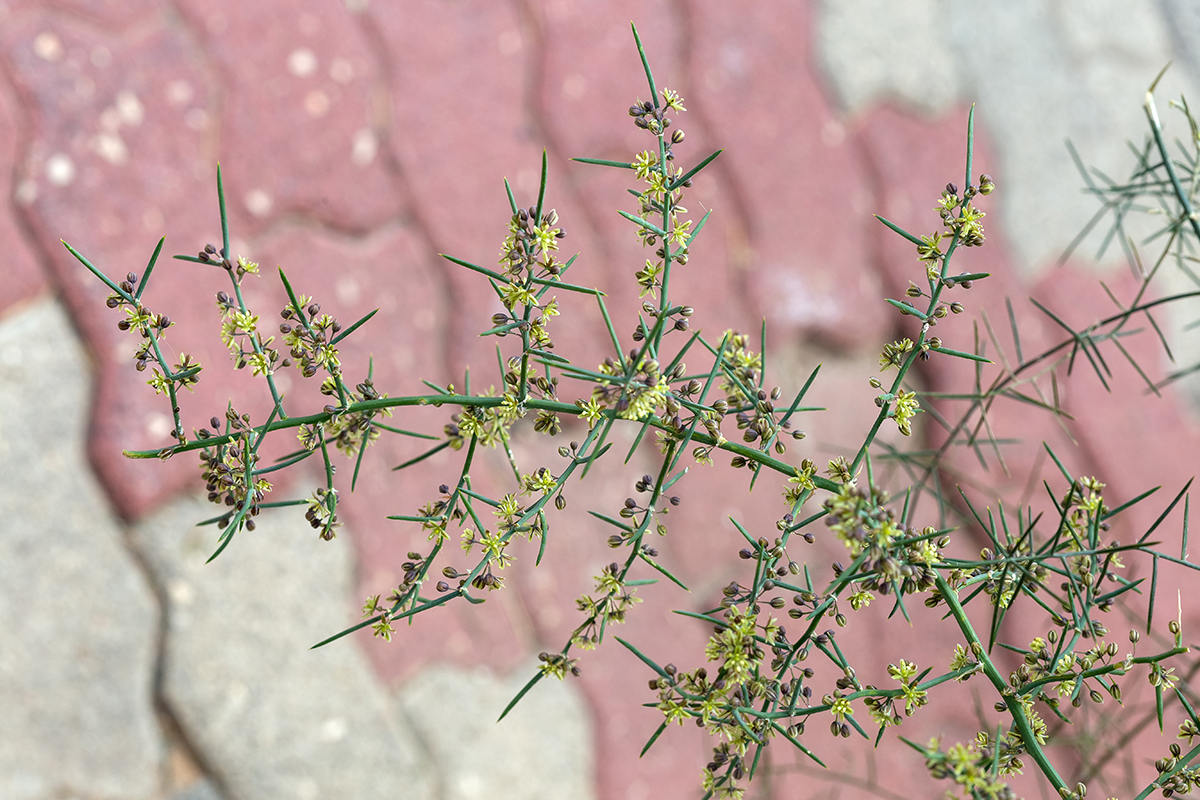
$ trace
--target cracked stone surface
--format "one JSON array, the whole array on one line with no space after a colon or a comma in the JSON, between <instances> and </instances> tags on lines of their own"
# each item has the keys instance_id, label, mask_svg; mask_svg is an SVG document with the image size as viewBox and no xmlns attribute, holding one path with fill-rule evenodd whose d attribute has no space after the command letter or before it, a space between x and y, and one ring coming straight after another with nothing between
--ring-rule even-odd
<instances>
[{"instance_id":1,"label":"cracked stone surface","mask_svg":"<svg viewBox=\"0 0 1200 800\"><path fill-rule=\"evenodd\" d=\"M85 411L89 394L89 366L61 305L44 300L0 321L0 449L6 469L0 487L0 513L5 521L0 543L0 685L0 796L17 800L78 796L147 800L156 796L162 745L154 710L153 688L159 611L149 584L122 540L122 533L87 466L83 445Z\"/></svg>"},{"instance_id":2,"label":"cracked stone surface","mask_svg":"<svg viewBox=\"0 0 1200 800\"><path fill-rule=\"evenodd\" d=\"M435 665L404 685L394 698L396 708L418 733L442 779L438 796L443 800L547 800L567 797L588 800L595 798L591 724L585 702L570 681L543 680L532 689L502 721L496 721L506 706L536 672L536 664L528 663L502 679L484 670Z\"/></svg>"},{"instance_id":3,"label":"cracked stone surface","mask_svg":"<svg viewBox=\"0 0 1200 800\"><path fill-rule=\"evenodd\" d=\"M265 519L252 531L243 531L218 559L206 565L216 539L216 528L195 526L211 507L195 501L179 501L136 526L132 539L165 595L167 620L163 650L163 697L188 738L211 766L213 778L230 800L250 800L263 797L292 797L308 800L323 797L385 798L403 788L405 798L431 798L431 777L410 730L389 717L386 693L359 650L350 643L310 651L312 645L352 623L349 602L352 559L346 538L331 545L312 535L297 512L289 518Z\"/></svg>"}]
</instances>

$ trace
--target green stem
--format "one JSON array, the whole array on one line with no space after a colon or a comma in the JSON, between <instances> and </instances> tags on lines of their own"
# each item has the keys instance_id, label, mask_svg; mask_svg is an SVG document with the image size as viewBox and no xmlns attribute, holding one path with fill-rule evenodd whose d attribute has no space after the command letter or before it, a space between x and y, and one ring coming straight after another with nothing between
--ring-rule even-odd
<instances>
[{"instance_id":1,"label":"green stem","mask_svg":"<svg viewBox=\"0 0 1200 800\"><path fill-rule=\"evenodd\" d=\"M1194 212L1189 198L1182 186L1170 157L1153 97L1153 84L1146 94L1144 109L1150 124L1156 144L1176 195L1184 211L1183 218L1187 220L1196 236L1200 239L1200 222Z\"/></svg>"},{"instance_id":2,"label":"green stem","mask_svg":"<svg viewBox=\"0 0 1200 800\"><path fill-rule=\"evenodd\" d=\"M937 588L947 604L967 642L972 653L978 658L984 673L1000 694L1024 743L1027 751L1056 790L1063 790L1069 788L1051 763L1039 743L1016 693L1012 690L989 657L986 650L972 626L954 590L940 573L936 573Z\"/></svg>"},{"instance_id":3,"label":"green stem","mask_svg":"<svg viewBox=\"0 0 1200 800\"><path fill-rule=\"evenodd\" d=\"M426 406L497 407L504 401L504 397L463 395L416 395L401 397L383 397L352 403L344 409L339 409L338 414L372 412L382 409L411 406ZM131 458L160 458L223 444L236 437L230 434L195 440L182 445L154 450L124 451L125 456ZM760 451L735 442L726 441L718 448L744 457L782 474L790 476L795 474L795 467ZM314 414L280 419L254 429L260 435L279 430L326 422L332 418L333 414L322 412ZM574 404L554 400L531 398L524 403L528 408L578 416L582 411ZM820 488L830 491L838 491L839 485L825 478L813 477L814 483ZM708 434L694 433L692 439L702 445L716 446L716 439ZM674 432L674 428L658 417L650 417L649 424L657 429ZM616 418L616 412L606 408L605 417ZM645 422L645 420L630 420L634 422Z\"/></svg>"}]
</instances>

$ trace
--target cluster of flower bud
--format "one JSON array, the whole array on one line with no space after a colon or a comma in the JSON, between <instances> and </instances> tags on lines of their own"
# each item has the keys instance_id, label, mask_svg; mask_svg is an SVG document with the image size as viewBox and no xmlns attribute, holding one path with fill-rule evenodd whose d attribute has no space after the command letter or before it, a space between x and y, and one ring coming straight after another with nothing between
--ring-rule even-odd
<instances>
[{"instance_id":1,"label":"cluster of flower bud","mask_svg":"<svg viewBox=\"0 0 1200 800\"><path fill-rule=\"evenodd\" d=\"M246 529L253 530L255 526L253 518L259 514L261 503L271 488L270 482L256 476L254 469L260 457L256 445L259 438L249 426L249 415L240 415L231 407L225 414L226 434L235 434L232 439L203 449L200 454L200 464L209 502L230 507L231 511L218 521L218 527L224 529L236 511L248 503L243 519ZM215 416L209 421L214 433L202 428L198 433L199 438L206 439L221 433L221 418Z\"/></svg>"},{"instance_id":2,"label":"cluster of flower bud","mask_svg":"<svg viewBox=\"0 0 1200 800\"><path fill-rule=\"evenodd\" d=\"M662 138L667 160L674 160L672 145L684 142L685 134L681 129L677 129L668 136L666 132L673 122L666 114L668 110L686 111L680 96L670 89L662 89L664 104L660 106L655 102L639 100L627 110L633 119L635 126Z\"/></svg>"},{"instance_id":3,"label":"cluster of flower bud","mask_svg":"<svg viewBox=\"0 0 1200 800\"><path fill-rule=\"evenodd\" d=\"M523 280L525 275L537 273L537 277L557 277L562 269L562 265L553 254L558 248L558 242L567 235L558 224L559 219L556 210L552 209L540 215L536 206L531 206L527 209L521 208L511 217L506 237L502 246L499 262L512 279Z\"/></svg>"},{"instance_id":4,"label":"cluster of flower bud","mask_svg":"<svg viewBox=\"0 0 1200 800\"><path fill-rule=\"evenodd\" d=\"M239 283L246 274L258 274L259 268L258 264L243 257L239 257L236 262L230 259L224 248L218 249L210 243L205 245L204 249L198 253L197 259L204 263L210 263L222 267L228 272L235 283Z\"/></svg>"},{"instance_id":5,"label":"cluster of flower bud","mask_svg":"<svg viewBox=\"0 0 1200 800\"><path fill-rule=\"evenodd\" d=\"M279 330L290 350L290 358L294 359L297 367L306 378L315 376L321 369L333 376L340 375L339 351L335 345L335 340L342 327L337 319L327 314L321 314L321 305L301 294L295 306L289 304L282 309L280 315L282 319Z\"/></svg>"}]
</instances>

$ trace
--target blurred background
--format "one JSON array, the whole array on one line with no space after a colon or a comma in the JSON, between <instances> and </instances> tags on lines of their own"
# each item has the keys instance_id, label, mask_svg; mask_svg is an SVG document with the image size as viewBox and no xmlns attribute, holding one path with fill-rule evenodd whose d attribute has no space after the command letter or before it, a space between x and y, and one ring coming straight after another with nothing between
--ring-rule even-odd
<instances>
[{"instance_id":1,"label":"blurred background","mask_svg":"<svg viewBox=\"0 0 1200 800\"><path fill-rule=\"evenodd\" d=\"M881 302L924 274L910 247L871 217L876 212L921 235L940 226L932 207L947 181L962 185L968 106L976 105L975 171L990 173L999 189L985 200L987 243L954 263L994 276L960 298L968 309L939 330L950 347L1014 354L1003 297L1010 297L1027 354L1063 336L1028 300L1031 296L1077 327L1114 313L1137 292L1136 270L1117 241L1097 260L1107 222L1062 259L1097 210L1067 149L1117 182L1130 173L1148 130L1142 104L1148 84L1171 61L1156 94L1170 138L1192 135L1168 102L1200 84L1200 9L1184 0L1018 0L983 5L934 0L572 2L568 0L0 0L0 510L0 797L152 799L581 797L609 800L694 796L712 745L693 727L669 730L643 759L637 755L660 721L644 666L613 642L583 657L581 678L535 690L500 727L492 721L534 671L539 651L558 651L579 620L573 603L612 555L585 508L615 513L651 460L604 464L571 499L537 571L532 548L518 552L511 589L478 606L425 615L387 644L362 633L316 652L308 647L356 621L364 598L394 588L425 535L385 516L414 513L458 473L447 453L400 474L389 469L419 451L409 440L384 440L370 448L339 539L322 543L292 509L266 516L206 567L215 539L194 459L128 460L120 452L169 444L170 408L133 368L134 339L118 330L103 287L58 242L63 238L116 280L143 270L160 236L167 241L145 301L177 322L166 341L206 367L195 393L180 404L189 431L232 404L260 423L269 409L261 382L234 370L220 341L214 293L229 286L219 270L166 258L221 243L214 168L223 169L235 252L263 265L245 297L269 330L284 302L275 267L345 324L380 309L343 349L347 375L395 396L425 391L419 381L496 384L494 342L477 338L499 307L485 282L437 255L493 264L508 223L507 177L520 204L535 203L542 149L549 158L548 200L568 234L562 250L581 253L570 279L603 289L622 338L635 327L640 244L616 209L633 210L626 173L570 162L574 156L627 160L650 144L625 111L648 92L628 25L637 24L659 84L683 95L681 165L724 149L687 196L694 217L714 212L672 290L706 332L767 330L767 383L791 394L821 364L802 426L809 434L788 458L852 456L876 412L869 384L883 343L913 332ZM1106 388L1085 364L1056 375L1067 422L1016 403L995 405L988 419L1004 453L949 461L945 481L968 486L983 505L1039 499L1047 439L1073 474L1105 479L1111 506L1160 484L1164 489L1116 534L1145 531L1196 470L1198 394L1179 382L1156 395L1114 350ZM728 516L769 537L781 511L775 482L746 495L744 479L719 464L682 480L661 557L692 590L652 586L619 634L683 669L701 665L707 631L666 610L710 608L729 581L749 578L734 556L744 543ZM905 797L943 792L903 743L843 746L816 729L809 734L828 771L777 745L750 797ZM1116 765L1098 789L1114 795L1145 784L1167 745L1144 715L1126 728L1074 740L1078 771L1107 760ZM871 610L853 618L843 645L863 659L945 667L955 646ZM901 731L913 740L965 741L997 721L988 695L934 702ZM1200 359L1186 326L1200 315L1195 304L1158 316L1176 361L1148 334L1126 345L1153 382ZM569 296L554 327L557 351L585 365L603 359L606 334L596 308ZM521 466L555 465L555 449L582 429L551 439L517 430ZM944 392L973 378L933 359L915 379ZM305 468L276 483L277 497L307 497L321 477ZM1195 610L1175 593L1185 576L1161 578L1164 620ZM438 435L449 413L428 408L392 422ZM802 555L824 576L841 545L820 540ZM1189 288L1188 275L1166 264L1157 295ZM494 452L480 464L481 480L501 484L507 463ZM939 428L924 414L907 446L938 442ZM283 390L320 408L295 372L279 376ZM1128 226L1139 253L1158 254L1140 240L1159 226L1139 218ZM1181 506L1163 524L1163 540L1178 542Z\"/></svg>"}]
</instances>

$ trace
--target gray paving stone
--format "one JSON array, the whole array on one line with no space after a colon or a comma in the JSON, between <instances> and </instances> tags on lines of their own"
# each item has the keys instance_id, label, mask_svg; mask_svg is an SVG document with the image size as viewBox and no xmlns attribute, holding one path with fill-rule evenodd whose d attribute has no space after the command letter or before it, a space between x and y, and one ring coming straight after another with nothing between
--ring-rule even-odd
<instances>
[{"instance_id":1,"label":"gray paving stone","mask_svg":"<svg viewBox=\"0 0 1200 800\"><path fill-rule=\"evenodd\" d=\"M993 145L1000 163L986 167L1000 182L1001 223L1021 269L1029 274L1049 269L1097 209L1095 201L1079 191L1082 183L1063 143L1069 137L1086 162L1116 178L1126 176L1132 162L1124 141L1141 142L1147 132L1141 105L1148 83L1174 55L1169 21L1158 4L1083 0L1015 0L992 4L963 4L929 0L912 3L889 3L876 0L821 3L817 23L819 51L831 87L849 114L863 113L871 103L890 99L932 111L977 102L977 121ZM1160 83L1161 104L1197 85L1187 70L1175 69ZM1153 229L1152 221L1137 221L1132 230L1137 238ZM1098 239L1079 253L1085 258L1093 256ZM1115 249L1106 263L1123 258Z\"/></svg>"},{"instance_id":2,"label":"gray paving stone","mask_svg":"<svg viewBox=\"0 0 1200 800\"><path fill-rule=\"evenodd\" d=\"M157 797L163 748L152 702L159 612L151 589L127 547L89 468L83 446L89 391L89 364L61 307L44 299L0 321L0 516L4 521L0 544L0 796L8 800L36 800L74 796L128 799Z\"/></svg>"},{"instance_id":3,"label":"gray paving stone","mask_svg":"<svg viewBox=\"0 0 1200 800\"><path fill-rule=\"evenodd\" d=\"M1173 48L1180 56L1182 62L1195 78L1200 75L1200 6L1190 0L1160 0L1160 5L1167 23L1167 31L1172 41Z\"/></svg>"},{"instance_id":4,"label":"gray paving stone","mask_svg":"<svg viewBox=\"0 0 1200 800\"><path fill-rule=\"evenodd\" d=\"M901 4L887 0L820 0L815 27L817 51L829 84L843 108L856 111L882 100L898 102L926 113L940 113L948 109L961 93L955 56L949 42L944 19L945 3L940 0L909 0Z\"/></svg>"},{"instance_id":5,"label":"gray paving stone","mask_svg":"<svg viewBox=\"0 0 1200 800\"><path fill-rule=\"evenodd\" d=\"M388 697L352 640L313 651L310 646L352 622L350 538L320 542L295 508L261 515L256 531L243 531L217 560L204 565L215 545L216 527L195 527L197 521L212 515L213 506L189 499L174 504L135 528L134 540L168 597L162 696L228 800L316 800L320 798L430 798L430 780L411 734L389 716Z\"/></svg>"},{"instance_id":6,"label":"gray paving stone","mask_svg":"<svg viewBox=\"0 0 1200 800\"><path fill-rule=\"evenodd\" d=\"M533 663L501 679L486 671L443 666L429 668L397 692L395 704L416 729L437 768L442 800L537 800L557 798L584 800L595 797L590 719L582 696L568 681L544 680L534 687L502 722L496 722L502 710L535 672Z\"/></svg>"},{"instance_id":7,"label":"gray paving stone","mask_svg":"<svg viewBox=\"0 0 1200 800\"><path fill-rule=\"evenodd\" d=\"M963 67L971 76L969 88L1001 160L998 171L1011 190L1000 194L1009 241L1028 271L1044 269L1056 259L1098 207L1078 190L1082 182L1064 147L1063 138L1070 138L1086 163L1122 179L1132 166L1125 140L1140 143L1148 132L1141 104L1149 83L1172 56L1164 22L1154 4L1022 1L977 7L969 14L957 10L951 15L953 38L959 46ZM1161 104L1186 87L1185 72L1177 70L1160 85ZM1135 236L1149 232L1149 225L1134 225ZM1091 257L1095 250L1085 249L1080 256Z\"/></svg>"},{"instance_id":8,"label":"gray paving stone","mask_svg":"<svg viewBox=\"0 0 1200 800\"><path fill-rule=\"evenodd\" d=\"M1180 66L1187 70L1191 82L1200 84L1200 5L1190 0L1161 0L1161 4L1174 51L1180 56ZM1177 342L1173 345L1176 352L1176 368L1200 363L1200 337L1193 332L1190 336L1177 337ZM1175 330L1180 331L1200 318L1200 298L1174 305L1171 321ZM1180 388L1188 395L1193 413L1200 417L1200 373L1193 373L1180 381ZM1170 291L1178 293L1197 290L1196 283L1179 271L1172 271L1169 275Z\"/></svg>"},{"instance_id":9,"label":"gray paving stone","mask_svg":"<svg viewBox=\"0 0 1200 800\"><path fill-rule=\"evenodd\" d=\"M211 781L205 779L198 781L174 794L170 800L225 800Z\"/></svg>"},{"instance_id":10,"label":"gray paving stone","mask_svg":"<svg viewBox=\"0 0 1200 800\"><path fill-rule=\"evenodd\" d=\"M1168 61L1176 60L1156 90L1157 103L1170 139L1188 137L1183 117L1168 107L1171 98L1200 96L1200 6L1188 0L1130 3L1120 0L1015 0L992 4L962 4L931 0L893 4L882 0L829 0L820 4L816 26L820 56L830 86L848 114L863 114L875 102L897 101L923 110L946 110L951 104L977 102L977 121L992 146L998 163L979 165L998 179L1000 190L991 200L1001 206L996 218L1020 270L1031 280L1049 270L1100 206L1081 190L1083 183L1063 141L1069 138L1086 164L1121 182L1135 164L1125 141L1141 145L1149 133L1142 106L1146 88ZM1172 370L1200 361L1200 341L1183 329L1200 315L1200 302L1176 304L1161 315L1170 328L1176 363L1162 368ZM1139 243L1162 225L1162 217L1134 213L1126 218L1126 233ZM1092 262L1112 221L1108 217L1075 253L1078 263ZM1189 278L1170 267L1165 274L1164 292L1185 292L1196 288ZM1113 244L1098 265L1101 270L1124 269L1125 255ZM1189 376L1180 386L1200 411L1200 374ZM1141 254L1150 260L1158 254L1157 245L1145 245Z\"/></svg>"}]
</instances>

